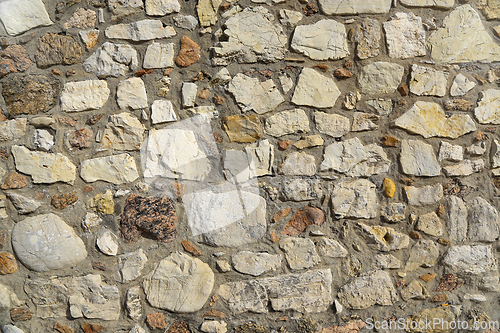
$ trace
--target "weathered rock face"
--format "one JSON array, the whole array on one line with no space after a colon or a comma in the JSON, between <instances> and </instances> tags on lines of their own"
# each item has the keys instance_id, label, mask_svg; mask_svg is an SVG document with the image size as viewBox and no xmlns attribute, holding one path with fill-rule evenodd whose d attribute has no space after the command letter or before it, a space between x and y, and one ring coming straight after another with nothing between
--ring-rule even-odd
<instances>
[{"instance_id":1,"label":"weathered rock face","mask_svg":"<svg viewBox=\"0 0 500 333\"><path fill-rule=\"evenodd\" d=\"M425 31L420 17L416 16L412 13L396 13L394 18L390 21L383 23L386 36L389 55L390 57L400 59L406 59L426 55L425 38Z\"/></svg>"},{"instance_id":2,"label":"weathered rock face","mask_svg":"<svg viewBox=\"0 0 500 333\"><path fill-rule=\"evenodd\" d=\"M302 311L310 313L325 312L333 302L332 293L332 274L329 268L328 269L312 270L302 273L281 275L273 277L227 283L220 286L217 293L233 313L237 314L249 311L256 313L267 313L269 301L274 311L284 311L291 310Z\"/></svg>"},{"instance_id":3,"label":"weathered rock face","mask_svg":"<svg viewBox=\"0 0 500 333\"><path fill-rule=\"evenodd\" d=\"M168 44L154 42L148 46L146 52L144 56L143 67L147 69L153 69L160 68L173 67L174 63L174 43L166 43Z\"/></svg>"},{"instance_id":4,"label":"weathered rock face","mask_svg":"<svg viewBox=\"0 0 500 333\"><path fill-rule=\"evenodd\" d=\"M265 129L266 133L275 137L278 137L294 133L306 133L310 131L309 119L305 111L301 109L294 109L280 112L271 116L266 119L265 125Z\"/></svg>"},{"instance_id":5,"label":"weathered rock face","mask_svg":"<svg viewBox=\"0 0 500 333\"><path fill-rule=\"evenodd\" d=\"M0 52L0 78L10 73L23 72L30 68L33 64L27 53L25 48L19 45L11 45L5 49Z\"/></svg>"},{"instance_id":6,"label":"weathered rock face","mask_svg":"<svg viewBox=\"0 0 500 333\"><path fill-rule=\"evenodd\" d=\"M17 35L36 27L41 26L48 26L53 24L42 1L40 0L16 0L12 1L3 1L0 5L0 18L5 28L6 32L10 35Z\"/></svg>"},{"instance_id":7,"label":"weathered rock face","mask_svg":"<svg viewBox=\"0 0 500 333\"><path fill-rule=\"evenodd\" d=\"M441 168L437 160L434 152L432 146L421 141L417 140L402 140L400 162L404 173L417 176L437 176L440 174Z\"/></svg>"},{"instance_id":8,"label":"weathered rock face","mask_svg":"<svg viewBox=\"0 0 500 333\"><path fill-rule=\"evenodd\" d=\"M120 82L117 88L117 103L121 109L136 109L147 108L148 106L146 89L143 81L139 78L134 77L124 80Z\"/></svg>"},{"instance_id":9,"label":"weathered rock face","mask_svg":"<svg viewBox=\"0 0 500 333\"><path fill-rule=\"evenodd\" d=\"M94 182L98 180L102 180L119 185L120 184L129 183L134 181L139 177L135 160L130 154L120 154L111 156L90 159L82 162L80 168L80 176L87 182Z\"/></svg>"},{"instance_id":10,"label":"weathered rock face","mask_svg":"<svg viewBox=\"0 0 500 333\"><path fill-rule=\"evenodd\" d=\"M331 195L331 200L335 217L338 218L352 217L359 218L374 218L377 214L378 203L375 184L365 179L359 179L355 180L348 180L337 183Z\"/></svg>"},{"instance_id":11,"label":"weathered rock face","mask_svg":"<svg viewBox=\"0 0 500 333\"><path fill-rule=\"evenodd\" d=\"M39 39L35 56L38 68L46 68L57 64L70 65L78 63L82 54L80 45L71 36L67 36L51 33L47 33Z\"/></svg>"},{"instance_id":12,"label":"weathered rock face","mask_svg":"<svg viewBox=\"0 0 500 333\"><path fill-rule=\"evenodd\" d=\"M407 262L405 266L405 271L413 271L421 267L433 267L437 263L439 256L439 250L438 246L435 242L427 240L420 240L412 247L410 251L410 255Z\"/></svg>"},{"instance_id":13,"label":"weathered rock face","mask_svg":"<svg viewBox=\"0 0 500 333\"><path fill-rule=\"evenodd\" d=\"M493 254L491 246L481 245L463 245L461 246L453 246L448 250L443 259L443 263L450 268L451 271L456 271L474 274L481 274L498 269L497 261Z\"/></svg>"},{"instance_id":14,"label":"weathered rock face","mask_svg":"<svg viewBox=\"0 0 500 333\"><path fill-rule=\"evenodd\" d=\"M127 112L122 113L110 116L109 121L105 128L102 140L103 147L110 148L117 150L139 150L144 139L145 126L136 118L132 116Z\"/></svg>"},{"instance_id":15,"label":"weathered rock face","mask_svg":"<svg viewBox=\"0 0 500 333\"><path fill-rule=\"evenodd\" d=\"M446 9L452 8L455 2L455 0L400 0L403 5L410 7L432 7Z\"/></svg>"},{"instance_id":16,"label":"weathered rock face","mask_svg":"<svg viewBox=\"0 0 500 333\"><path fill-rule=\"evenodd\" d=\"M134 280L140 276L143 270L148 259L142 248L134 252L126 253L117 257L118 259L117 271L115 274L115 278L118 282L125 283L129 282ZM138 311L134 310L136 312Z\"/></svg>"},{"instance_id":17,"label":"weathered rock face","mask_svg":"<svg viewBox=\"0 0 500 333\"><path fill-rule=\"evenodd\" d=\"M299 236L305 231L308 226L313 225L321 226L325 222L326 218L326 214L322 209L315 207L309 206L305 206L305 207L296 211L293 216L292 219L287 222L285 228L283 231L283 235L295 236ZM284 218L288 213L280 217ZM286 212L287 209L283 210L280 212Z\"/></svg>"},{"instance_id":18,"label":"weathered rock face","mask_svg":"<svg viewBox=\"0 0 500 333\"><path fill-rule=\"evenodd\" d=\"M183 36L181 39L181 47L178 55L175 62L179 66L183 67L187 67L198 61L201 55L201 47L187 36Z\"/></svg>"},{"instance_id":19,"label":"weathered rock face","mask_svg":"<svg viewBox=\"0 0 500 333\"><path fill-rule=\"evenodd\" d=\"M348 133L350 128L350 123L349 118L336 114L330 114L322 112L314 112L314 118L317 130L321 133L337 138L337 137L341 137Z\"/></svg>"},{"instance_id":20,"label":"weathered rock face","mask_svg":"<svg viewBox=\"0 0 500 333\"><path fill-rule=\"evenodd\" d=\"M108 7L111 13L112 21L119 21L124 17L142 12L144 9L144 4L142 0L108 0Z\"/></svg>"},{"instance_id":21,"label":"weathered rock face","mask_svg":"<svg viewBox=\"0 0 500 333\"><path fill-rule=\"evenodd\" d=\"M418 188L413 186L408 186L404 188L404 192L409 205L416 206L420 206L433 204L439 202L443 197L443 188L441 184L437 184L435 185L429 185Z\"/></svg>"},{"instance_id":22,"label":"weathered rock face","mask_svg":"<svg viewBox=\"0 0 500 333\"><path fill-rule=\"evenodd\" d=\"M290 237L281 239L279 243L281 249L285 252L285 256L288 264L291 269L296 270L300 269L309 268L315 265L321 261L319 256L316 251L315 245L311 240L307 238L302 238Z\"/></svg>"},{"instance_id":23,"label":"weathered rock face","mask_svg":"<svg viewBox=\"0 0 500 333\"><path fill-rule=\"evenodd\" d=\"M460 73L454 78L454 79L453 83L450 89L450 95L455 97L456 96L461 96L465 95L476 86L476 83L467 77Z\"/></svg>"},{"instance_id":24,"label":"weathered rock face","mask_svg":"<svg viewBox=\"0 0 500 333\"><path fill-rule=\"evenodd\" d=\"M95 11L82 8L78 8L73 14L65 23L64 26L65 29L79 28L80 29L94 28L97 20L97 15Z\"/></svg>"},{"instance_id":25,"label":"weathered rock face","mask_svg":"<svg viewBox=\"0 0 500 333\"><path fill-rule=\"evenodd\" d=\"M242 251L235 254L231 257L233 265L235 270L241 273L250 275L254 276L258 276L270 271L274 271L281 266L281 255L274 255L266 253L255 253L247 251Z\"/></svg>"},{"instance_id":26,"label":"weathered rock face","mask_svg":"<svg viewBox=\"0 0 500 333\"><path fill-rule=\"evenodd\" d=\"M405 234L396 231L392 228L380 226L370 226L362 223L358 223L358 226L361 232L362 236L366 239L369 244L373 244L379 250L385 252L407 248L409 245L409 236Z\"/></svg>"},{"instance_id":27,"label":"weathered rock face","mask_svg":"<svg viewBox=\"0 0 500 333\"><path fill-rule=\"evenodd\" d=\"M12 235L12 246L17 256L22 263L29 268L36 271L41 272L64 268L76 265L87 257L87 253L83 241L75 234L74 230L55 214L45 214L27 218L15 225Z\"/></svg>"},{"instance_id":28,"label":"weathered rock face","mask_svg":"<svg viewBox=\"0 0 500 333\"><path fill-rule=\"evenodd\" d=\"M496 209L487 201L479 196L470 201L472 202L467 202L468 214L468 218L469 224L467 234L470 242L492 242L496 240L500 234L499 228L500 218Z\"/></svg>"},{"instance_id":29,"label":"weathered rock face","mask_svg":"<svg viewBox=\"0 0 500 333\"><path fill-rule=\"evenodd\" d=\"M145 5L146 15L157 16L163 16L172 13L180 11L181 7L177 0L146 0Z\"/></svg>"},{"instance_id":30,"label":"weathered rock face","mask_svg":"<svg viewBox=\"0 0 500 333\"><path fill-rule=\"evenodd\" d=\"M322 20L310 25L301 25L296 28L291 43L291 48L296 52L302 53L314 60L335 60L343 58L349 55L349 50L347 46L347 34L344 25L334 20Z\"/></svg>"},{"instance_id":31,"label":"weathered rock face","mask_svg":"<svg viewBox=\"0 0 500 333\"><path fill-rule=\"evenodd\" d=\"M68 112L73 112L84 111L102 108L108 99L110 92L106 81L102 80L85 80L87 81L71 82L65 84L61 92L61 110Z\"/></svg>"},{"instance_id":32,"label":"weathered rock face","mask_svg":"<svg viewBox=\"0 0 500 333\"><path fill-rule=\"evenodd\" d=\"M335 83L332 79L321 74L311 68L304 67L301 72L292 97L292 103L299 105L310 106L320 108L324 108L333 107L337 99L340 95L340 91Z\"/></svg>"},{"instance_id":33,"label":"weathered rock face","mask_svg":"<svg viewBox=\"0 0 500 333\"><path fill-rule=\"evenodd\" d=\"M114 44L106 41L101 47L94 52L83 64L83 66L86 72L92 72L100 78L105 78L110 76L117 77L124 75L130 70L136 70L139 66L137 51L132 46L124 44Z\"/></svg>"},{"instance_id":34,"label":"weathered rock face","mask_svg":"<svg viewBox=\"0 0 500 333\"><path fill-rule=\"evenodd\" d=\"M251 143L261 138L262 134L262 125L258 116L252 115L235 115L233 116L227 116L222 119L223 123L223 127L227 134L231 142L247 143Z\"/></svg>"},{"instance_id":35,"label":"weathered rock face","mask_svg":"<svg viewBox=\"0 0 500 333\"><path fill-rule=\"evenodd\" d=\"M358 78L358 85L362 92L366 94L386 94L394 92L396 90L400 83L404 73L404 67L395 63L379 62L374 62L374 63L367 65L362 68Z\"/></svg>"},{"instance_id":36,"label":"weathered rock face","mask_svg":"<svg viewBox=\"0 0 500 333\"><path fill-rule=\"evenodd\" d=\"M171 37L177 35L173 27L169 26L164 27L162 22L158 20L143 20L127 24L119 24L107 27L105 31L106 37L114 39L124 39L136 41L141 41Z\"/></svg>"},{"instance_id":37,"label":"weathered rock face","mask_svg":"<svg viewBox=\"0 0 500 333\"><path fill-rule=\"evenodd\" d=\"M500 114L498 111L500 104L500 90L492 89L488 89L479 93L481 98L478 103L478 107L474 109L477 120L482 124L500 124Z\"/></svg>"},{"instance_id":38,"label":"weathered rock face","mask_svg":"<svg viewBox=\"0 0 500 333\"><path fill-rule=\"evenodd\" d=\"M214 284L214 274L208 265L200 260L178 252L176 252L168 257L160 261L154 270L145 276L143 285L148 302L154 307L180 313L189 313L194 312L202 308L210 295Z\"/></svg>"},{"instance_id":39,"label":"weathered rock face","mask_svg":"<svg viewBox=\"0 0 500 333\"><path fill-rule=\"evenodd\" d=\"M378 21L367 18L365 18L357 25L355 30L354 39L356 43L356 47L357 57L361 59L365 59L375 57L379 55L380 53L381 25Z\"/></svg>"},{"instance_id":40,"label":"weathered rock face","mask_svg":"<svg viewBox=\"0 0 500 333\"><path fill-rule=\"evenodd\" d=\"M27 123L27 118L17 118L19 119L7 120L0 123L0 141L9 141L13 140L18 139L25 135L26 131Z\"/></svg>"},{"instance_id":41,"label":"weathered rock face","mask_svg":"<svg viewBox=\"0 0 500 333\"><path fill-rule=\"evenodd\" d=\"M280 172L285 175L294 176L311 176L316 174L316 162L314 156L306 154L305 152L294 152L296 153L289 154L282 164L280 168Z\"/></svg>"},{"instance_id":42,"label":"weathered rock face","mask_svg":"<svg viewBox=\"0 0 500 333\"><path fill-rule=\"evenodd\" d=\"M235 76L228 85L227 89L235 98L243 112L254 111L259 114L262 114L273 110L285 100L272 80L261 82L256 78L252 78L240 73Z\"/></svg>"},{"instance_id":43,"label":"weathered rock face","mask_svg":"<svg viewBox=\"0 0 500 333\"><path fill-rule=\"evenodd\" d=\"M448 76L447 72L435 70L429 67L420 66L413 64L412 68L410 86L410 91L414 94L421 96L437 96L442 97L446 95Z\"/></svg>"},{"instance_id":44,"label":"weathered rock face","mask_svg":"<svg viewBox=\"0 0 500 333\"><path fill-rule=\"evenodd\" d=\"M322 193L321 184L319 180L309 179L295 179L291 180L286 180L283 184L283 191L282 189L283 200L296 201L303 201L315 199L320 198Z\"/></svg>"},{"instance_id":45,"label":"weathered rock face","mask_svg":"<svg viewBox=\"0 0 500 333\"><path fill-rule=\"evenodd\" d=\"M347 2L340 0L321 0L319 2L321 10L327 15L341 15L364 14L380 14L389 12L391 5L391 0L376 0L368 2L360 0L352 0Z\"/></svg>"}]
</instances>

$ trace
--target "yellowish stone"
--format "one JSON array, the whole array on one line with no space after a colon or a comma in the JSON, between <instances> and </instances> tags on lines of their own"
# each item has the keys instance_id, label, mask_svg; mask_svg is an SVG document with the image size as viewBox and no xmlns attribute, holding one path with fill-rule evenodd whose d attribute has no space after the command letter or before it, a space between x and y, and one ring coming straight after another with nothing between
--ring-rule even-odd
<instances>
[{"instance_id":1,"label":"yellowish stone","mask_svg":"<svg viewBox=\"0 0 500 333\"><path fill-rule=\"evenodd\" d=\"M87 208L94 210L96 212L103 214L113 214L114 212L114 204L112 191L108 189L104 194L98 194L92 198L87 201Z\"/></svg>"},{"instance_id":2,"label":"yellowish stone","mask_svg":"<svg viewBox=\"0 0 500 333\"><path fill-rule=\"evenodd\" d=\"M394 195L396 190L396 186L394 182L390 179L388 178L384 178L384 193L387 197L392 198Z\"/></svg>"}]
</instances>

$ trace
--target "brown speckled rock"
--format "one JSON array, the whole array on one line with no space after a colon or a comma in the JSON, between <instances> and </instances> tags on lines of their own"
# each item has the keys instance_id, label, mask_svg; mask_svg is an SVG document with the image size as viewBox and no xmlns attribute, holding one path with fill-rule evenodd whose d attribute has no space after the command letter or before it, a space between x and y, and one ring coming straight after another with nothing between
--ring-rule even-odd
<instances>
[{"instance_id":1,"label":"brown speckled rock","mask_svg":"<svg viewBox=\"0 0 500 333\"><path fill-rule=\"evenodd\" d=\"M298 236L305 231L308 226L314 224L318 226L322 225L326 218L325 212L319 208L309 206L305 206L305 207L299 210L295 213L290 221L288 221L283 232L283 234L291 236Z\"/></svg>"},{"instance_id":2,"label":"brown speckled rock","mask_svg":"<svg viewBox=\"0 0 500 333\"><path fill-rule=\"evenodd\" d=\"M0 187L0 188L4 190L9 189L18 189L27 186L27 182L26 177L16 172L10 172L6 177L3 183Z\"/></svg>"},{"instance_id":3,"label":"brown speckled rock","mask_svg":"<svg viewBox=\"0 0 500 333\"><path fill-rule=\"evenodd\" d=\"M93 131L87 128L82 128L82 129L71 132L68 133L68 142L71 147L80 149L90 147L92 139Z\"/></svg>"},{"instance_id":4,"label":"brown speckled rock","mask_svg":"<svg viewBox=\"0 0 500 333\"><path fill-rule=\"evenodd\" d=\"M75 64L79 62L82 55L82 51L80 46L73 37L61 35L53 33L47 33L38 40L37 49L35 56L38 68L47 68L51 66L60 64L67 65Z\"/></svg>"},{"instance_id":5,"label":"brown speckled rock","mask_svg":"<svg viewBox=\"0 0 500 333\"><path fill-rule=\"evenodd\" d=\"M152 313L147 315L146 321L148 325L151 330L158 329L164 329L166 326L164 315L161 313Z\"/></svg>"},{"instance_id":6,"label":"brown speckled rock","mask_svg":"<svg viewBox=\"0 0 500 333\"><path fill-rule=\"evenodd\" d=\"M187 36L183 36L181 39L181 48L178 55L176 59L176 65L183 67L187 67L198 61L200 57L201 47Z\"/></svg>"},{"instance_id":7,"label":"brown speckled rock","mask_svg":"<svg viewBox=\"0 0 500 333\"><path fill-rule=\"evenodd\" d=\"M190 331L188 324L185 321L181 320L182 321L173 322L175 323L171 324L167 331L164 333L191 333L191 329Z\"/></svg>"},{"instance_id":8,"label":"brown speckled rock","mask_svg":"<svg viewBox=\"0 0 500 333\"><path fill-rule=\"evenodd\" d=\"M87 323L85 322L80 324L81 327L84 332L85 333L97 333L103 331L104 327L105 328L103 325L92 323Z\"/></svg>"},{"instance_id":9,"label":"brown speckled rock","mask_svg":"<svg viewBox=\"0 0 500 333\"><path fill-rule=\"evenodd\" d=\"M173 240L177 232L175 223L177 218L176 215L174 203L171 199L164 196L150 197L146 197L136 194L131 194L126 201L123 213L120 220L121 230L123 236L126 242L134 242L138 240L142 233L147 233L152 234L156 238L164 242L169 242Z\"/></svg>"},{"instance_id":10,"label":"brown speckled rock","mask_svg":"<svg viewBox=\"0 0 500 333\"><path fill-rule=\"evenodd\" d=\"M27 321L32 319L32 311L27 308L11 308L10 311L11 320L15 322L22 321Z\"/></svg>"},{"instance_id":11,"label":"brown speckled rock","mask_svg":"<svg viewBox=\"0 0 500 333\"><path fill-rule=\"evenodd\" d=\"M70 193L66 193L59 195L55 195L52 197L51 204L55 207L59 209L63 209L71 205L72 205L78 201L78 197L76 193L76 191L74 191Z\"/></svg>"},{"instance_id":12,"label":"brown speckled rock","mask_svg":"<svg viewBox=\"0 0 500 333\"><path fill-rule=\"evenodd\" d=\"M11 45L4 50L0 52L0 78L8 74L18 72L23 72L30 68L33 64L26 51L25 48L19 45Z\"/></svg>"},{"instance_id":13,"label":"brown speckled rock","mask_svg":"<svg viewBox=\"0 0 500 333\"><path fill-rule=\"evenodd\" d=\"M0 275L4 275L14 273L17 271L17 263L15 257L11 254L7 252L1 252L0 255Z\"/></svg>"}]
</instances>

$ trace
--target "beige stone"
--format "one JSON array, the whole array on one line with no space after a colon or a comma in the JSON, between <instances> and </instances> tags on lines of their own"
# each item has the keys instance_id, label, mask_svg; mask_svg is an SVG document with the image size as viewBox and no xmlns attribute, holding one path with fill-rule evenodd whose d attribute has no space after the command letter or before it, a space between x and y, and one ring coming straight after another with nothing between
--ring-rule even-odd
<instances>
[{"instance_id":1,"label":"beige stone","mask_svg":"<svg viewBox=\"0 0 500 333\"><path fill-rule=\"evenodd\" d=\"M135 160L130 154L118 154L120 155L115 155L85 160L81 163L80 172L81 177L87 182L94 182L98 180L106 181L118 185L135 181L139 177Z\"/></svg>"},{"instance_id":2,"label":"beige stone","mask_svg":"<svg viewBox=\"0 0 500 333\"><path fill-rule=\"evenodd\" d=\"M341 59L349 55L349 49L347 45L347 33L344 25L334 20L322 20L310 25L300 25L295 28L291 44L291 48L296 52L302 53L310 58L314 60L334 60Z\"/></svg>"},{"instance_id":3,"label":"beige stone","mask_svg":"<svg viewBox=\"0 0 500 333\"><path fill-rule=\"evenodd\" d=\"M315 69L304 67L301 72L292 97L292 103L299 105L310 106L318 108L324 108L333 107L336 101L340 95L340 91L334 81L334 80L319 73Z\"/></svg>"}]
</instances>

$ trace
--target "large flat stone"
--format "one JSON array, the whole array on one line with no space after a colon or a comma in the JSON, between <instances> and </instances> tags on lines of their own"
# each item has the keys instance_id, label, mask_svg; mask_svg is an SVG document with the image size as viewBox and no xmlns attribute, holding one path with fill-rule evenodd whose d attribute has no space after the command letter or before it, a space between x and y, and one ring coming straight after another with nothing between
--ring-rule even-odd
<instances>
[{"instance_id":1,"label":"large flat stone","mask_svg":"<svg viewBox=\"0 0 500 333\"><path fill-rule=\"evenodd\" d=\"M498 264L493 253L491 246L485 245L463 245L459 246L454 246L449 248L443 259L443 263L448 266L451 271L455 272L475 274L482 274L494 270L498 270Z\"/></svg>"},{"instance_id":2,"label":"large flat stone","mask_svg":"<svg viewBox=\"0 0 500 333\"><path fill-rule=\"evenodd\" d=\"M258 78L252 78L241 73L239 73L232 79L227 88L227 89L235 98L243 112L254 111L259 114L262 114L273 110L280 104L285 101L283 97L272 80L270 79L261 83Z\"/></svg>"},{"instance_id":3,"label":"large flat stone","mask_svg":"<svg viewBox=\"0 0 500 333\"><path fill-rule=\"evenodd\" d=\"M0 2L0 19L9 35L17 35L36 27L41 26L48 26L53 24L42 1L40 0L9 0Z\"/></svg>"},{"instance_id":4,"label":"large flat stone","mask_svg":"<svg viewBox=\"0 0 500 333\"><path fill-rule=\"evenodd\" d=\"M275 255L267 253L257 253L246 251L241 251L231 256L231 259L235 270L241 273L250 275L257 276L261 275L270 271L274 271L281 267L282 255L280 254Z\"/></svg>"},{"instance_id":5,"label":"large flat stone","mask_svg":"<svg viewBox=\"0 0 500 333\"><path fill-rule=\"evenodd\" d=\"M366 94L386 94L393 93L398 88L404 73L404 67L398 64L385 62L374 62L374 63L367 65L362 68L358 77L358 85L362 92Z\"/></svg>"},{"instance_id":6,"label":"large flat stone","mask_svg":"<svg viewBox=\"0 0 500 333\"><path fill-rule=\"evenodd\" d=\"M377 216L378 203L375 184L365 179L359 179L355 180L348 180L340 182L336 184L332 193L331 198L334 214L337 219L353 217L354 218L365 218L369 219Z\"/></svg>"},{"instance_id":7,"label":"large flat stone","mask_svg":"<svg viewBox=\"0 0 500 333\"><path fill-rule=\"evenodd\" d=\"M322 261L316 251L315 244L308 238L291 237L280 239L279 245L281 249L285 252L285 257L290 268L293 270L303 269L312 267Z\"/></svg>"},{"instance_id":8,"label":"large flat stone","mask_svg":"<svg viewBox=\"0 0 500 333\"><path fill-rule=\"evenodd\" d=\"M392 228L378 225L367 225L363 223L357 223L358 226L364 239L366 240L368 244L373 244L373 247L380 251L386 252L390 251L403 249L408 247L410 243L410 239L408 235L399 232Z\"/></svg>"},{"instance_id":9,"label":"large flat stone","mask_svg":"<svg viewBox=\"0 0 500 333\"><path fill-rule=\"evenodd\" d=\"M130 154L120 154L119 155L115 155L97 158L89 159L82 162L80 168L80 176L87 182L93 182L101 180L118 185L135 181L139 177L135 160Z\"/></svg>"},{"instance_id":10,"label":"large flat stone","mask_svg":"<svg viewBox=\"0 0 500 333\"><path fill-rule=\"evenodd\" d=\"M499 226L500 228L500 217L496 208L487 201L481 197L477 197L467 202L468 210L468 237L470 242L493 242L499 237L500 233Z\"/></svg>"},{"instance_id":11,"label":"large flat stone","mask_svg":"<svg viewBox=\"0 0 500 333\"><path fill-rule=\"evenodd\" d=\"M265 122L265 129L266 133L272 136L277 137L283 136L288 134L299 133L305 133L310 132L309 119L305 111L301 109L296 109L279 112L267 118Z\"/></svg>"},{"instance_id":12,"label":"large flat stone","mask_svg":"<svg viewBox=\"0 0 500 333\"><path fill-rule=\"evenodd\" d=\"M413 245L410 251L409 257L407 262L405 266L405 271L414 271L421 267L429 268L434 266L437 262L439 257L439 248L437 244L433 241L429 240L420 240Z\"/></svg>"},{"instance_id":13,"label":"large flat stone","mask_svg":"<svg viewBox=\"0 0 500 333\"><path fill-rule=\"evenodd\" d=\"M117 39L123 39L137 41L143 41L155 39L167 38L177 35L173 27L169 26L164 27L162 21L147 19L127 24L120 24L109 26L105 31L106 38Z\"/></svg>"},{"instance_id":14,"label":"large flat stone","mask_svg":"<svg viewBox=\"0 0 500 333\"><path fill-rule=\"evenodd\" d=\"M122 81L118 84L116 96L117 96L117 103L121 109L142 109L148 107L147 95L145 85L142 79L136 77L132 77Z\"/></svg>"},{"instance_id":15,"label":"large flat stone","mask_svg":"<svg viewBox=\"0 0 500 333\"><path fill-rule=\"evenodd\" d=\"M8 120L0 122L0 141L9 141L18 139L24 136L26 132L27 124L27 118L16 118L18 119Z\"/></svg>"},{"instance_id":16,"label":"large flat stone","mask_svg":"<svg viewBox=\"0 0 500 333\"><path fill-rule=\"evenodd\" d=\"M480 99L478 102L477 106L474 110L475 116L480 124L493 124L495 125L500 124L500 90L493 89L489 89L484 91L480 92Z\"/></svg>"},{"instance_id":17,"label":"large flat stone","mask_svg":"<svg viewBox=\"0 0 500 333\"><path fill-rule=\"evenodd\" d=\"M125 44L114 44L109 42L105 42L82 64L86 72L92 72L100 78L105 78L109 76L118 77L127 74L130 70L134 70L138 69L139 65L137 51L132 46Z\"/></svg>"},{"instance_id":18,"label":"large flat stone","mask_svg":"<svg viewBox=\"0 0 500 333\"><path fill-rule=\"evenodd\" d=\"M431 177L440 175L441 168L437 160L432 146L419 140L402 140L400 159L400 162L404 173L410 175Z\"/></svg>"},{"instance_id":19,"label":"large flat stone","mask_svg":"<svg viewBox=\"0 0 500 333\"><path fill-rule=\"evenodd\" d=\"M84 80L86 81L70 82L66 83L63 88L60 95L61 107L62 110L68 112L77 112L98 109L102 108L108 99L110 92L106 80Z\"/></svg>"},{"instance_id":20,"label":"large flat stone","mask_svg":"<svg viewBox=\"0 0 500 333\"><path fill-rule=\"evenodd\" d=\"M295 28L291 44L291 48L296 52L302 53L310 58L314 60L334 60L341 59L349 55L349 50L347 44L347 33L344 25L334 20L322 20L310 25L300 25Z\"/></svg>"},{"instance_id":21,"label":"large flat stone","mask_svg":"<svg viewBox=\"0 0 500 333\"><path fill-rule=\"evenodd\" d=\"M452 195L447 198L448 208L448 218L447 229L450 241L457 243L462 243L467 240L468 214L467 207L462 199L457 196Z\"/></svg>"},{"instance_id":22,"label":"large flat stone","mask_svg":"<svg viewBox=\"0 0 500 333\"><path fill-rule=\"evenodd\" d=\"M440 184L433 185L429 185L421 187L408 186L404 187L404 193L409 205L414 206L420 206L434 204L440 201L443 197L443 186Z\"/></svg>"},{"instance_id":23,"label":"large flat stone","mask_svg":"<svg viewBox=\"0 0 500 333\"><path fill-rule=\"evenodd\" d=\"M304 67L299 75L298 82L295 88L292 98L292 103L299 105L310 106L320 108L324 108L333 107L337 99L340 95L340 91L334 81L334 80L319 73L315 69Z\"/></svg>"},{"instance_id":24,"label":"large flat stone","mask_svg":"<svg viewBox=\"0 0 500 333\"><path fill-rule=\"evenodd\" d=\"M444 97L447 92L448 73L443 71L439 71L429 67L423 66L414 65L412 65L410 87L410 92L416 95L423 96L433 96Z\"/></svg>"},{"instance_id":25,"label":"large flat stone","mask_svg":"<svg viewBox=\"0 0 500 333\"><path fill-rule=\"evenodd\" d=\"M321 10L327 15L343 15L366 14L381 14L389 12L392 2L391 0L374 0L370 1L356 0L320 0L319 3Z\"/></svg>"},{"instance_id":26,"label":"large flat stone","mask_svg":"<svg viewBox=\"0 0 500 333\"><path fill-rule=\"evenodd\" d=\"M122 113L109 116L109 121L106 125L104 131L103 136L101 141L104 147L119 150L125 150L130 151L139 150L144 139L144 134L146 127L136 118L128 112L122 112Z\"/></svg>"},{"instance_id":27,"label":"large flat stone","mask_svg":"<svg viewBox=\"0 0 500 333\"><path fill-rule=\"evenodd\" d=\"M426 55L425 36L425 31L422 23L422 19L412 13L403 13L396 13L392 20L383 23L389 55L391 58L404 59Z\"/></svg>"}]
</instances>

